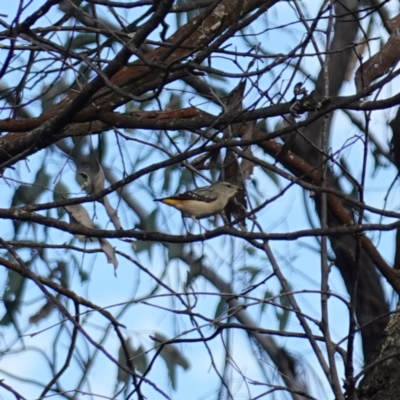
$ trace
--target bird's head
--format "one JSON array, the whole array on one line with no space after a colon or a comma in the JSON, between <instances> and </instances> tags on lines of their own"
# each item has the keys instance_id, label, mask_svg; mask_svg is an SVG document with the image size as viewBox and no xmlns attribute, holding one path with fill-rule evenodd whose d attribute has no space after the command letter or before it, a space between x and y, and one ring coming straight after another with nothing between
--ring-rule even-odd
<instances>
[{"instance_id":1,"label":"bird's head","mask_svg":"<svg viewBox=\"0 0 400 400\"><path fill-rule=\"evenodd\" d=\"M240 187L235 184L231 182L225 181L220 181L213 184L214 187L217 186L219 190L220 190L227 194L229 197L230 198L234 197L239 190L243 190Z\"/></svg>"}]
</instances>

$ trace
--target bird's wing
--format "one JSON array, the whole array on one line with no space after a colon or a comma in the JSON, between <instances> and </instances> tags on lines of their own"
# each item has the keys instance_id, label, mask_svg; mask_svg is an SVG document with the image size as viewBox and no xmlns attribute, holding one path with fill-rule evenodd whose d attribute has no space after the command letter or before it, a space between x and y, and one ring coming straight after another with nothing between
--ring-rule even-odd
<instances>
[{"instance_id":1,"label":"bird's wing","mask_svg":"<svg viewBox=\"0 0 400 400\"><path fill-rule=\"evenodd\" d=\"M174 196L171 196L170 199L181 200L196 200L200 201L207 202L207 203L215 201L218 197L216 193L210 193L208 189L206 188L198 188L200 189L196 189L188 191L184 193L178 194Z\"/></svg>"}]
</instances>

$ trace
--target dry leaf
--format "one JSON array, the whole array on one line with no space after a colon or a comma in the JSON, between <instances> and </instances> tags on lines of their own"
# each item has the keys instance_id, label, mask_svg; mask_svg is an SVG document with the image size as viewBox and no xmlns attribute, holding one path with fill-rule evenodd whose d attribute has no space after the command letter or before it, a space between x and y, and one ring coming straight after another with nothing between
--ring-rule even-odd
<instances>
[{"instance_id":1,"label":"dry leaf","mask_svg":"<svg viewBox=\"0 0 400 400\"><path fill-rule=\"evenodd\" d=\"M77 172L84 180L81 186L81 189L86 191L87 194L93 194L101 192L105 187L105 177L104 172L100 164L96 158L96 169L90 164L91 169L88 173L83 171L79 171ZM117 212L111 205L107 197L100 198L98 201L104 205L107 214L116 229L118 230L122 229L122 228Z\"/></svg>"},{"instance_id":2,"label":"dry leaf","mask_svg":"<svg viewBox=\"0 0 400 400\"><path fill-rule=\"evenodd\" d=\"M69 205L64 207L66 210L70 218L70 223L76 224L80 224L88 228L95 229L93 222L90 218L89 214L85 208L80 204L75 205ZM113 264L114 266L114 271L118 266L118 262L115 256L115 249L111 245L107 239L103 238L99 238L100 245L103 251L106 255L108 263ZM80 239L86 237L83 235L75 235L75 237Z\"/></svg>"},{"instance_id":3,"label":"dry leaf","mask_svg":"<svg viewBox=\"0 0 400 400\"><path fill-rule=\"evenodd\" d=\"M104 253L106 254L108 263L114 265L114 270L116 270L118 266L118 261L115 256L115 249L113 248L108 240L104 238L99 238L100 245Z\"/></svg>"}]
</instances>

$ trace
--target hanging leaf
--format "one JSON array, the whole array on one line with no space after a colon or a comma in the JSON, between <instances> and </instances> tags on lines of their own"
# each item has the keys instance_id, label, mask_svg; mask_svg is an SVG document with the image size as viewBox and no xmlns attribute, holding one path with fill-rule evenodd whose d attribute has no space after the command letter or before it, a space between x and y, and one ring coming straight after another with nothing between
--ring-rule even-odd
<instances>
[{"instance_id":1,"label":"hanging leaf","mask_svg":"<svg viewBox=\"0 0 400 400\"><path fill-rule=\"evenodd\" d=\"M55 186L53 190L53 201L57 201L62 200L68 197L69 193L69 191L66 185L64 185L60 180ZM58 206L57 210L58 216L60 219L65 215L66 211L64 208Z\"/></svg>"},{"instance_id":2,"label":"hanging leaf","mask_svg":"<svg viewBox=\"0 0 400 400\"><path fill-rule=\"evenodd\" d=\"M169 260L175 259L179 259L182 256L183 252L183 245L179 243L170 243L168 246L168 256Z\"/></svg>"},{"instance_id":3,"label":"hanging leaf","mask_svg":"<svg viewBox=\"0 0 400 400\"><path fill-rule=\"evenodd\" d=\"M151 252L154 244L158 243L157 242L149 241L143 241L137 240L136 242L135 240L134 250L138 253L145 251L149 251L149 256L151 256ZM145 222L145 230L148 231L155 231L156 229L156 220L158 212L158 208L155 208L149 215Z\"/></svg>"},{"instance_id":4,"label":"hanging leaf","mask_svg":"<svg viewBox=\"0 0 400 400\"><path fill-rule=\"evenodd\" d=\"M93 194L101 192L105 187L105 177L104 172L102 167L96 158L92 157L90 160L86 159L87 163L85 171L78 171L76 175L80 176L83 181L81 184L81 189L84 190L88 194ZM112 207L107 197L104 197L97 200L104 205L106 212L114 226L118 230L122 229L122 227L118 215L117 211Z\"/></svg>"},{"instance_id":5,"label":"hanging leaf","mask_svg":"<svg viewBox=\"0 0 400 400\"><path fill-rule=\"evenodd\" d=\"M227 78L219 74L215 74L210 72L208 76L212 79L223 83L227 83L228 82ZM214 90L216 94L220 97L223 97L227 95L229 93L223 88L215 88Z\"/></svg>"},{"instance_id":6,"label":"hanging leaf","mask_svg":"<svg viewBox=\"0 0 400 400\"><path fill-rule=\"evenodd\" d=\"M189 369L190 367L189 361L182 354L173 344L167 344L163 346L160 355L164 360L167 366L168 372L169 377L171 385L174 390L176 389L176 366L179 365L185 370ZM168 341L167 337L159 333L155 333L153 338L158 344Z\"/></svg>"},{"instance_id":7,"label":"hanging leaf","mask_svg":"<svg viewBox=\"0 0 400 400\"><path fill-rule=\"evenodd\" d=\"M172 172L174 168L172 166L168 166L168 167L164 169L164 179L162 189L163 192L169 192L170 190L171 178Z\"/></svg>"},{"instance_id":8,"label":"hanging leaf","mask_svg":"<svg viewBox=\"0 0 400 400\"><path fill-rule=\"evenodd\" d=\"M151 249L155 242L149 241L143 241L137 240L135 243L134 247L134 251L137 253L148 251L150 256Z\"/></svg>"},{"instance_id":9,"label":"hanging leaf","mask_svg":"<svg viewBox=\"0 0 400 400\"><path fill-rule=\"evenodd\" d=\"M96 43L96 35L91 33L85 33L81 34L78 34L73 36L72 40L69 40L67 44L71 49L79 49L86 48L91 45L95 43Z\"/></svg>"},{"instance_id":10,"label":"hanging leaf","mask_svg":"<svg viewBox=\"0 0 400 400\"><path fill-rule=\"evenodd\" d=\"M102 202L105 208L107 214L110 219L116 230L121 230L122 228L118 214L116 210L111 205L107 197L103 197L105 198L102 198Z\"/></svg>"},{"instance_id":11,"label":"hanging leaf","mask_svg":"<svg viewBox=\"0 0 400 400\"><path fill-rule=\"evenodd\" d=\"M141 344L132 354L132 361L136 368L142 373L146 372L146 371L148 367L148 362L146 353L144 348Z\"/></svg>"},{"instance_id":12,"label":"hanging leaf","mask_svg":"<svg viewBox=\"0 0 400 400\"><path fill-rule=\"evenodd\" d=\"M55 309L55 305L52 301L48 300L47 301L39 310L36 314L32 315L29 319L29 323L33 324L37 324L51 315L52 311Z\"/></svg>"},{"instance_id":13,"label":"hanging leaf","mask_svg":"<svg viewBox=\"0 0 400 400\"><path fill-rule=\"evenodd\" d=\"M286 327L289 320L290 315L290 311L291 305L289 301L288 296L282 294L284 293L283 287L280 292L281 296L279 298L280 304L286 308L283 308L281 312L277 311L276 312L279 322L279 329L280 331L284 331Z\"/></svg>"},{"instance_id":14,"label":"hanging leaf","mask_svg":"<svg viewBox=\"0 0 400 400\"><path fill-rule=\"evenodd\" d=\"M90 277L90 276L87 272L83 270L79 270L79 274L81 283L83 283L89 281Z\"/></svg>"},{"instance_id":15,"label":"hanging leaf","mask_svg":"<svg viewBox=\"0 0 400 400\"><path fill-rule=\"evenodd\" d=\"M254 280L257 275L261 272L261 268L252 266L245 266L240 268L239 267L238 271L249 273L251 275L250 282Z\"/></svg>"},{"instance_id":16,"label":"hanging leaf","mask_svg":"<svg viewBox=\"0 0 400 400\"><path fill-rule=\"evenodd\" d=\"M266 290L264 294L263 300L264 300L261 305L260 315L261 314L265 311L267 304L269 303L266 300L274 297L274 295L271 291L267 290Z\"/></svg>"},{"instance_id":17,"label":"hanging leaf","mask_svg":"<svg viewBox=\"0 0 400 400\"><path fill-rule=\"evenodd\" d=\"M85 207L80 204L70 205L64 207L66 210L70 218L70 223L73 224L83 225L83 226L88 228L95 229L95 226L88 213ZM115 256L115 251L107 239L103 238L99 238L100 245L103 251L106 255L108 263L113 264L115 271L118 266L118 262ZM83 235L76 234L75 237L79 239L85 238L85 236Z\"/></svg>"},{"instance_id":18,"label":"hanging leaf","mask_svg":"<svg viewBox=\"0 0 400 400\"><path fill-rule=\"evenodd\" d=\"M52 275L56 272L59 274L58 278L62 286L67 288L68 287L69 279L69 269L72 265L67 265L67 263L63 261L57 261L57 267L53 269L51 276ZM74 262L73 258L71 262Z\"/></svg>"},{"instance_id":19,"label":"hanging leaf","mask_svg":"<svg viewBox=\"0 0 400 400\"><path fill-rule=\"evenodd\" d=\"M78 176L77 179L80 184L80 185L81 190L84 190L89 195L93 193L93 187L92 182L90 176L87 172L79 171L77 173ZM82 181L82 183L79 182Z\"/></svg>"},{"instance_id":20,"label":"hanging leaf","mask_svg":"<svg viewBox=\"0 0 400 400\"><path fill-rule=\"evenodd\" d=\"M222 296L218 304L214 315L214 319L216 319L225 314L225 312L227 308L227 302L225 298L223 297Z\"/></svg>"},{"instance_id":21,"label":"hanging leaf","mask_svg":"<svg viewBox=\"0 0 400 400\"><path fill-rule=\"evenodd\" d=\"M108 240L104 238L99 238L100 245L104 253L106 254L107 260L109 264L113 264L114 268L114 270L116 270L118 266L118 261L116 258L115 253L115 249L113 248Z\"/></svg>"},{"instance_id":22,"label":"hanging leaf","mask_svg":"<svg viewBox=\"0 0 400 400\"><path fill-rule=\"evenodd\" d=\"M256 251L253 247L246 246L244 249L247 253L251 256L255 255Z\"/></svg>"},{"instance_id":23,"label":"hanging leaf","mask_svg":"<svg viewBox=\"0 0 400 400\"><path fill-rule=\"evenodd\" d=\"M136 350L132 344L130 338L128 338L125 343L129 353L131 362L134 364L135 368L142 373L146 371L148 367L148 362L145 350L141 344ZM117 380L119 382L123 382L124 384L128 384L132 376L124 370L118 367ZM128 367L128 366L125 352L121 344L118 355L118 360L121 365Z\"/></svg>"},{"instance_id":24,"label":"hanging leaf","mask_svg":"<svg viewBox=\"0 0 400 400\"><path fill-rule=\"evenodd\" d=\"M187 188L186 187L193 185L193 174L190 170L185 168L185 169L182 170L179 181L179 188L183 187Z\"/></svg>"},{"instance_id":25,"label":"hanging leaf","mask_svg":"<svg viewBox=\"0 0 400 400\"><path fill-rule=\"evenodd\" d=\"M89 215L89 214L86 209L82 204L76 204L72 205L68 205L64 207L68 214L70 219L70 223L73 224L83 225L83 226L88 228L95 229L94 224ZM75 235L75 237L79 238L83 238L85 236L79 235Z\"/></svg>"},{"instance_id":26,"label":"hanging leaf","mask_svg":"<svg viewBox=\"0 0 400 400\"><path fill-rule=\"evenodd\" d=\"M6 312L0 321L0 325L8 325L12 323L18 329L15 323L15 316L19 311L26 284L26 278L15 272L9 269L7 272L8 277L7 278L6 289L2 297L4 307L6 308ZM28 267L32 260L25 262ZM9 258L14 258L10 256Z\"/></svg>"},{"instance_id":27,"label":"hanging leaf","mask_svg":"<svg viewBox=\"0 0 400 400\"><path fill-rule=\"evenodd\" d=\"M14 207L21 205L28 205L36 203L39 196L46 191L50 180L50 175L45 172L45 167L46 166L42 165L37 172L34 179L34 184L30 185L20 185L18 189L15 192L13 197L11 206Z\"/></svg>"}]
</instances>

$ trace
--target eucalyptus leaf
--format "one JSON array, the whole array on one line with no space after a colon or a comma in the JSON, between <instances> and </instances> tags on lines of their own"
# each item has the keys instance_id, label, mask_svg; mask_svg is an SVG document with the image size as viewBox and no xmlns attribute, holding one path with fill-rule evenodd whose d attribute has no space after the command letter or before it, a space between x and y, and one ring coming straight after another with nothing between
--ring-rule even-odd
<instances>
[{"instance_id":1,"label":"eucalyptus leaf","mask_svg":"<svg viewBox=\"0 0 400 400\"><path fill-rule=\"evenodd\" d=\"M181 366L185 370L190 369L190 364L186 357L181 353L175 345L171 344L165 344L162 348L160 355L164 360L166 364L171 385L174 390L176 389L176 366ZM154 335L157 344L163 343L168 341L167 337L160 333L156 332Z\"/></svg>"},{"instance_id":2,"label":"eucalyptus leaf","mask_svg":"<svg viewBox=\"0 0 400 400\"><path fill-rule=\"evenodd\" d=\"M227 306L227 302L225 298L223 297L221 297L216 309L214 316L214 319L216 319L223 315L225 313Z\"/></svg>"}]
</instances>

